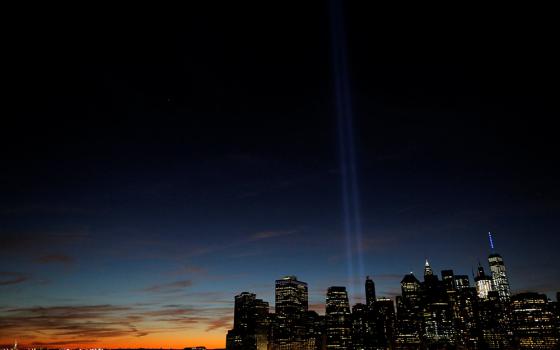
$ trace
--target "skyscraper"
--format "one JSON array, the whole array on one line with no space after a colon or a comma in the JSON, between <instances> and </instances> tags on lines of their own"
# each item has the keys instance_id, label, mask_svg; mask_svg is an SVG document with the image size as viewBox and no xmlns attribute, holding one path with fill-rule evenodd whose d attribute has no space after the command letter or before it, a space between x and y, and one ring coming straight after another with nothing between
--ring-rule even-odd
<instances>
[{"instance_id":1,"label":"skyscraper","mask_svg":"<svg viewBox=\"0 0 560 350\"><path fill-rule=\"evenodd\" d=\"M326 299L326 323L327 349L340 349L347 350L351 348L351 316L347 292L345 287L335 286L328 288Z\"/></svg>"},{"instance_id":2,"label":"skyscraper","mask_svg":"<svg viewBox=\"0 0 560 350\"><path fill-rule=\"evenodd\" d=\"M375 286L373 279L372 281L368 275L366 278L365 284L365 288L366 304L369 309L372 310L374 305L376 301L376 297Z\"/></svg>"},{"instance_id":3,"label":"skyscraper","mask_svg":"<svg viewBox=\"0 0 560 350\"><path fill-rule=\"evenodd\" d=\"M277 314L294 315L298 315L300 316L308 310L308 288L307 283L298 280L296 276L286 276L276 281L275 286L275 309Z\"/></svg>"},{"instance_id":4,"label":"skyscraper","mask_svg":"<svg viewBox=\"0 0 560 350\"><path fill-rule=\"evenodd\" d=\"M397 296L397 333L395 341L397 349L415 348L420 345L420 340L422 325L423 309L422 290L421 285L417 278L412 273L404 276L401 282L401 286L402 296Z\"/></svg>"},{"instance_id":5,"label":"skyscraper","mask_svg":"<svg viewBox=\"0 0 560 350\"><path fill-rule=\"evenodd\" d=\"M443 282L447 291L450 291L455 289L455 283L454 274L453 270L442 270L441 273L442 278L442 282Z\"/></svg>"},{"instance_id":6,"label":"skyscraper","mask_svg":"<svg viewBox=\"0 0 560 350\"><path fill-rule=\"evenodd\" d=\"M370 313L368 306L359 302L352 307L352 345L354 350L373 350L373 325L370 321Z\"/></svg>"},{"instance_id":7,"label":"skyscraper","mask_svg":"<svg viewBox=\"0 0 560 350\"><path fill-rule=\"evenodd\" d=\"M470 287L470 283L468 275L455 275L454 278L454 284L457 290L459 290Z\"/></svg>"},{"instance_id":8,"label":"skyscraper","mask_svg":"<svg viewBox=\"0 0 560 350\"><path fill-rule=\"evenodd\" d=\"M514 338L516 341L516 346L521 349L556 349L559 344L559 340L556 331L554 323L554 316L548 307L548 301L546 295L535 293L520 293L511 298Z\"/></svg>"},{"instance_id":9,"label":"skyscraper","mask_svg":"<svg viewBox=\"0 0 560 350\"><path fill-rule=\"evenodd\" d=\"M268 314L269 304L260 299L256 299L256 295L252 293L244 292L235 296L234 317L234 325L232 330L228 331L226 339L226 346L227 350L267 350L269 343L268 335L269 321Z\"/></svg>"},{"instance_id":10,"label":"skyscraper","mask_svg":"<svg viewBox=\"0 0 560 350\"><path fill-rule=\"evenodd\" d=\"M424 277L433 275L433 271L431 267L427 258L425 259L424 276Z\"/></svg>"},{"instance_id":11,"label":"skyscraper","mask_svg":"<svg viewBox=\"0 0 560 350\"><path fill-rule=\"evenodd\" d=\"M508 302L511 296L510 289L509 281L507 276L505 264L503 259L501 255L494 252L494 246L493 237L490 231L489 234L490 247L493 252L489 255L488 260L492 277L493 290L497 291L501 301Z\"/></svg>"},{"instance_id":12,"label":"skyscraper","mask_svg":"<svg viewBox=\"0 0 560 350\"><path fill-rule=\"evenodd\" d=\"M378 348L387 349L393 349L393 342L395 331L395 308L393 300L386 298L377 298L376 304L378 312L378 316L376 320L377 336L377 344Z\"/></svg>"},{"instance_id":13,"label":"skyscraper","mask_svg":"<svg viewBox=\"0 0 560 350\"><path fill-rule=\"evenodd\" d=\"M307 283L298 280L296 276L287 276L275 281L275 320L273 330L273 347L276 349L304 349L308 336L308 332L306 332L305 316L308 309L308 288Z\"/></svg>"},{"instance_id":14,"label":"skyscraper","mask_svg":"<svg viewBox=\"0 0 560 350\"><path fill-rule=\"evenodd\" d=\"M475 283L478 297L481 299L485 299L488 297L488 293L493 290L492 287L492 281L491 277L487 276L484 271L484 268L479 264L477 275L475 278Z\"/></svg>"}]
</instances>

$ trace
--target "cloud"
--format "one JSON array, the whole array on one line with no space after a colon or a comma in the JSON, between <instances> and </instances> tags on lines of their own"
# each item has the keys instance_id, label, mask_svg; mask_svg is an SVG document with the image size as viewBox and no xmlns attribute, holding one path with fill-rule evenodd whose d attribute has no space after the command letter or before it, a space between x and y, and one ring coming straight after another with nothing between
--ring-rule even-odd
<instances>
[{"instance_id":1,"label":"cloud","mask_svg":"<svg viewBox=\"0 0 560 350\"><path fill-rule=\"evenodd\" d=\"M0 339L8 339L14 337L18 339L39 340L34 345L54 346L59 345L74 344L78 345L93 342L102 342L106 339L121 337L142 337L152 334L179 331L198 324L210 331L224 329L231 327L233 310L232 306L224 307L204 307L174 304L152 305L140 305L136 304L124 305L97 304L93 305L64 305L44 307L40 306L20 308L11 308L5 307L0 309ZM49 342L42 342L47 338Z\"/></svg>"},{"instance_id":2,"label":"cloud","mask_svg":"<svg viewBox=\"0 0 560 350\"><path fill-rule=\"evenodd\" d=\"M211 331L221 329L226 329L231 328L233 321L233 317L231 316L226 316L212 320L208 322L208 326L205 331Z\"/></svg>"},{"instance_id":3,"label":"cloud","mask_svg":"<svg viewBox=\"0 0 560 350\"><path fill-rule=\"evenodd\" d=\"M35 262L43 264L55 263L59 263L67 265L71 264L74 262L74 258L64 254L51 254L49 255L44 255L36 259L35 258Z\"/></svg>"},{"instance_id":4,"label":"cloud","mask_svg":"<svg viewBox=\"0 0 560 350\"><path fill-rule=\"evenodd\" d=\"M192 286L193 282L190 280L181 280L177 281L163 284L154 285L150 287L143 289L143 291L150 292L173 293L181 291L185 288Z\"/></svg>"},{"instance_id":5,"label":"cloud","mask_svg":"<svg viewBox=\"0 0 560 350\"><path fill-rule=\"evenodd\" d=\"M30 278L24 274L16 272L1 272L0 270L0 286L10 285L22 283L28 280Z\"/></svg>"},{"instance_id":6,"label":"cloud","mask_svg":"<svg viewBox=\"0 0 560 350\"><path fill-rule=\"evenodd\" d=\"M61 233L47 233L43 232L27 233L16 232L0 236L0 252L11 253L15 253L22 250L35 252L44 250L47 247L60 246L82 242L83 242L91 238L86 232L77 231L79 232Z\"/></svg>"},{"instance_id":7,"label":"cloud","mask_svg":"<svg viewBox=\"0 0 560 350\"><path fill-rule=\"evenodd\" d=\"M266 231L258 232L250 236L250 241L253 241L262 240L280 237L291 235L296 233L299 231L293 230L290 230L286 231Z\"/></svg>"},{"instance_id":8,"label":"cloud","mask_svg":"<svg viewBox=\"0 0 560 350\"><path fill-rule=\"evenodd\" d=\"M174 275L195 274L206 274L209 270L203 267L192 265L186 265L170 272L169 275Z\"/></svg>"},{"instance_id":9,"label":"cloud","mask_svg":"<svg viewBox=\"0 0 560 350\"><path fill-rule=\"evenodd\" d=\"M38 346L46 346L65 345L79 344L92 343L96 343L97 341L98 340L84 339L85 340L80 339L79 341L75 340L65 341L43 342L32 342L31 345Z\"/></svg>"},{"instance_id":10,"label":"cloud","mask_svg":"<svg viewBox=\"0 0 560 350\"><path fill-rule=\"evenodd\" d=\"M10 335L18 336L23 334L27 338L29 334L38 333L43 337L52 338L67 338L62 340L77 344L82 343L81 338L87 339L93 339L126 336L139 336L150 331L145 329L139 330L133 322L139 323L143 318L128 319L127 313L133 313L133 308L126 306L116 306L108 305L88 305L37 307L7 309L1 312L0 323L0 337Z\"/></svg>"}]
</instances>

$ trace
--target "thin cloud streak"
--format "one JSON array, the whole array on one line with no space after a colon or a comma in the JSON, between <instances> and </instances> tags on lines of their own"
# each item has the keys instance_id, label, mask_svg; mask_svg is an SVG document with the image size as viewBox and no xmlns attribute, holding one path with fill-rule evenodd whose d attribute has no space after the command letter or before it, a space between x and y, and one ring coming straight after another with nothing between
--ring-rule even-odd
<instances>
[{"instance_id":1,"label":"thin cloud streak","mask_svg":"<svg viewBox=\"0 0 560 350\"><path fill-rule=\"evenodd\" d=\"M192 286L193 284L192 280L181 280L177 281L163 284L154 285L150 287L143 289L143 291L149 292L172 293L179 292L183 290L188 287Z\"/></svg>"},{"instance_id":2,"label":"thin cloud streak","mask_svg":"<svg viewBox=\"0 0 560 350\"><path fill-rule=\"evenodd\" d=\"M18 284L25 282L30 278L26 275L22 273L14 272L10 272L2 271L4 272L0 272L0 286L4 286Z\"/></svg>"},{"instance_id":3,"label":"thin cloud streak","mask_svg":"<svg viewBox=\"0 0 560 350\"><path fill-rule=\"evenodd\" d=\"M67 265L74 263L74 258L64 254L52 254L48 255L44 255L36 259L35 260L36 263L45 264L55 263L59 263Z\"/></svg>"}]
</instances>

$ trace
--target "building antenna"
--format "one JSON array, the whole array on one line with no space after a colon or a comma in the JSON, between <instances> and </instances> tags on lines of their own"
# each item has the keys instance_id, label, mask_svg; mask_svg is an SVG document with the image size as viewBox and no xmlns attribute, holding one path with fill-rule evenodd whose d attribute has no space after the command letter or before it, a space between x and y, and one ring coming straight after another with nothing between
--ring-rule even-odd
<instances>
[{"instance_id":1,"label":"building antenna","mask_svg":"<svg viewBox=\"0 0 560 350\"><path fill-rule=\"evenodd\" d=\"M491 232L488 232L489 241L490 247L492 252L494 252L494 243L493 239L492 234Z\"/></svg>"}]
</instances>

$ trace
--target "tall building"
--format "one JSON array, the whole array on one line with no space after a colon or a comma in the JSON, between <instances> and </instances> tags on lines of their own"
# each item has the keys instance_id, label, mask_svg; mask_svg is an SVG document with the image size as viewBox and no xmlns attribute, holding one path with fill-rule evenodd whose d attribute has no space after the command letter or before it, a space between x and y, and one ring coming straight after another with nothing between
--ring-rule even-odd
<instances>
[{"instance_id":1,"label":"tall building","mask_svg":"<svg viewBox=\"0 0 560 350\"><path fill-rule=\"evenodd\" d=\"M505 266L504 261L501 255L494 252L494 245L493 238L491 232L488 232L489 238L492 254L489 255L488 260L492 277L493 290L497 291L500 298L503 302L508 302L511 296L509 280L508 279Z\"/></svg>"},{"instance_id":2,"label":"tall building","mask_svg":"<svg viewBox=\"0 0 560 350\"><path fill-rule=\"evenodd\" d=\"M457 290L459 290L470 287L470 281L468 275L455 275L454 278L454 284Z\"/></svg>"},{"instance_id":3,"label":"tall building","mask_svg":"<svg viewBox=\"0 0 560 350\"><path fill-rule=\"evenodd\" d=\"M365 288L366 304L368 308L373 309L373 307L376 301L375 285L373 280L370 279L370 276L367 276L366 279L365 284Z\"/></svg>"},{"instance_id":4,"label":"tall building","mask_svg":"<svg viewBox=\"0 0 560 350\"><path fill-rule=\"evenodd\" d=\"M402 295L397 297L397 333L395 339L395 347L398 349L412 349L416 348L420 345L421 339L423 312L423 297L421 284L414 275L411 273L404 276L401 282L401 291Z\"/></svg>"},{"instance_id":5,"label":"tall building","mask_svg":"<svg viewBox=\"0 0 560 350\"><path fill-rule=\"evenodd\" d=\"M352 306L352 345L354 350L373 350L374 332L373 326L375 325L370 318L371 313L366 304L359 303Z\"/></svg>"},{"instance_id":6,"label":"tall building","mask_svg":"<svg viewBox=\"0 0 560 350\"><path fill-rule=\"evenodd\" d=\"M308 310L308 288L307 283L298 280L296 276L287 276L275 281L275 320L272 331L273 345L273 349L284 350L293 350L308 349L310 336L306 329L305 316Z\"/></svg>"},{"instance_id":7,"label":"tall building","mask_svg":"<svg viewBox=\"0 0 560 350\"><path fill-rule=\"evenodd\" d=\"M455 323L455 327L458 345L460 345L468 349L476 349L479 342L478 313L478 298L476 288L472 287L466 287L458 289L457 298L457 305Z\"/></svg>"},{"instance_id":8,"label":"tall building","mask_svg":"<svg viewBox=\"0 0 560 350\"><path fill-rule=\"evenodd\" d=\"M479 344L486 349L504 349L509 347L508 330L508 319L506 316L506 309L504 308L497 291L489 291L485 299L479 299L477 308L479 333Z\"/></svg>"},{"instance_id":9,"label":"tall building","mask_svg":"<svg viewBox=\"0 0 560 350\"><path fill-rule=\"evenodd\" d=\"M475 284L478 296L481 299L485 299L488 297L488 293L493 290L492 287L492 278L484 273L484 268L479 264L478 270L477 274L475 278Z\"/></svg>"},{"instance_id":10,"label":"tall building","mask_svg":"<svg viewBox=\"0 0 560 350\"><path fill-rule=\"evenodd\" d=\"M440 347L448 345L452 340L452 316L447 293L447 287L445 282L439 280L438 276L434 273L427 259L424 268L424 281L422 284L422 324L421 337L424 344L430 347ZM451 290L453 290L453 272L449 270L444 270L447 283L450 283Z\"/></svg>"},{"instance_id":11,"label":"tall building","mask_svg":"<svg viewBox=\"0 0 560 350\"><path fill-rule=\"evenodd\" d=\"M275 311L277 314L294 315L303 315L308 309L308 288L307 283L298 280L296 276L287 276L275 281Z\"/></svg>"},{"instance_id":12,"label":"tall building","mask_svg":"<svg viewBox=\"0 0 560 350\"><path fill-rule=\"evenodd\" d=\"M442 281L443 283L446 289L446 290L451 291L456 289L455 286L455 278L453 270L443 270L441 271Z\"/></svg>"},{"instance_id":13,"label":"tall building","mask_svg":"<svg viewBox=\"0 0 560 350\"><path fill-rule=\"evenodd\" d=\"M347 292L345 287L334 286L328 288L326 299L326 312L325 319L326 321L327 349L340 349L347 350L351 349L352 343L351 335L352 331L351 315L350 310Z\"/></svg>"},{"instance_id":14,"label":"tall building","mask_svg":"<svg viewBox=\"0 0 560 350\"><path fill-rule=\"evenodd\" d=\"M392 349L395 332L395 324L396 320L395 311L395 306L392 300L388 298L377 298L376 304L378 312L376 321L377 335L377 347L383 349Z\"/></svg>"},{"instance_id":15,"label":"tall building","mask_svg":"<svg viewBox=\"0 0 560 350\"><path fill-rule=\"evenodd\" d=\"M511 297L513 334L514 334L515 346L520 349L557 349L559 344L558 334L556 332L553 313L549 310L547 297L543 294L533 293L521 293Z\"/></svg>"},{"instance_id":16,"label":"tall building","mask_svg":"<svg viewBox=\"0 0 560 350\"><path fill-rule=\"evenodd\" d=\"M267 350L269 345L269 327L270 321L268 315L269 307L268 303L256 298L256 294L245 292L235 296L234 317L234 325L232 330L228 331L226 339L226 346L227 350Z\"/></svg>"}]
</instances>

